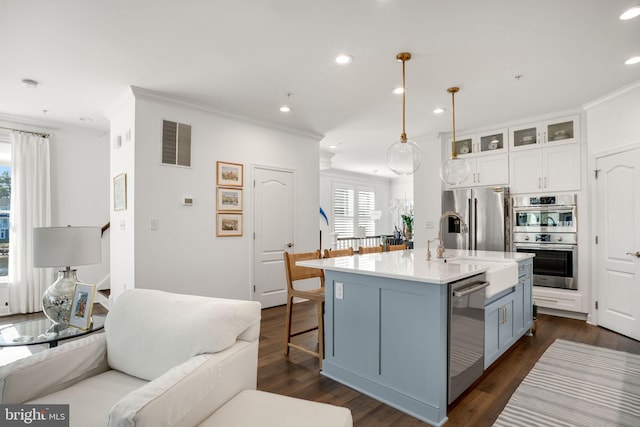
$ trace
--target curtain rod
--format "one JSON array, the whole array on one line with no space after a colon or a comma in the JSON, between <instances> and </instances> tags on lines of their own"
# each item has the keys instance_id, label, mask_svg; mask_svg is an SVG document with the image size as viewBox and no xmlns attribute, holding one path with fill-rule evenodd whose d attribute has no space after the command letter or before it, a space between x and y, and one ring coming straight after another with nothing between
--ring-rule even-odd
<instances>
[{"instance_id":1,"label":"curtain rod","mask_svg":"<svg viewBox=\"0 0 640 427\"><path fill-rule=\"evenodd\" d=\"M0 129L2 129L24 133L31 134L43 137L44 138L49 138L50 135L47 133L37 132L24 130L0 126Z\"/></svg>"}]
</instances>

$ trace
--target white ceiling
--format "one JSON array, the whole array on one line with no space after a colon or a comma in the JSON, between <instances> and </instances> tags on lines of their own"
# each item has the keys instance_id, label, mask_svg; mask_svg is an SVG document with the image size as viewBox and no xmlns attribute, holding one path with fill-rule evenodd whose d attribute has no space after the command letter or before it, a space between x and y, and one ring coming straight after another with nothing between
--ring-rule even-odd
<instances>
[{"instance_id":1,"label":"white ceiling","mask_svg":"<svg viewBox=\"0 0 640 427\"><path fill-rule=\"evenodd\" d=\"M407 93L407 133L411 139L433 139L439 131L450 131L450 98L445 89L456 84L462 89L456 97L457 132L575 108L639 80L640 65L624 66L624 60L640 53L640 18L622 22L617 17L637 0L240 0L231 1L99 0L3 0L0 10L0 118L22 118L108 130L109 124L103 114L130 86L138 86L238 114L324 136L319 146L341 145L333 160L334 167L391 177L385 165L385 150L401 134L401 98L390 91L401 83L401 64L394 59L397 53L408 50L414 56L406 65ZM334 57L343 51L353 55L354 62L346 67L334 64ZM38 89L28 89L19 82L26 77L40 82ZM449 108L445 114L437 117L430 112L438 105ZM285 115L277 109L288 100L293 110ZM92 117L91 123L79 121L79 117Z\"/></svg>"}]
</instances>

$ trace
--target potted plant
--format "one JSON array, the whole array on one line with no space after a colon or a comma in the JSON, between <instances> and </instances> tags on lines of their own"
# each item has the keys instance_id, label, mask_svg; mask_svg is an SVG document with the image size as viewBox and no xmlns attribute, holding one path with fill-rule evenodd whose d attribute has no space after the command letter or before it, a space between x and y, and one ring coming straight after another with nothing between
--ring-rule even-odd
<instances>
[{"instance_id":1,"label":"potted plant","mask_svg":"<svg viewBox=\"0 0 640 427\"><path fill-rule=\"evenodd\" d=\"M414 218L412 213L408 213L410 214L403 214L401 215L403 222L403 235L406 241L407 240L412 240L413 236L413 228Z\"/></svg>"}]
</instances>

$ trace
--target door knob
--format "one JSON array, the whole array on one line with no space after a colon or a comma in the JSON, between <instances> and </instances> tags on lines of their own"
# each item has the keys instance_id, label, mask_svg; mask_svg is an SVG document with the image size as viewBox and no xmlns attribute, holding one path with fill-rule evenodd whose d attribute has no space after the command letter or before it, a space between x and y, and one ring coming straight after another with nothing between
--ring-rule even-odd
<instances>
[{"instance_id":1,"label":"door knob","mask_svg":"<svg viewBox=\"0 0 640 427\"><path fill-rule=\"evenodd\" d=\"M294 243L290 243L292 242L288 243L285 245L289 248L293 247L294 245Z\"/></svg>"},{"instance_id":2,"label":"door knob","mask_svg":"<svg viewBox=\"0 0 640 427\"><path fill-rule=\"evenodd\" d=\"M635 256L639 258L640 258L640 251L638 251L634 253L628 252L625 254Z\"/></svg>"}]
</instances>

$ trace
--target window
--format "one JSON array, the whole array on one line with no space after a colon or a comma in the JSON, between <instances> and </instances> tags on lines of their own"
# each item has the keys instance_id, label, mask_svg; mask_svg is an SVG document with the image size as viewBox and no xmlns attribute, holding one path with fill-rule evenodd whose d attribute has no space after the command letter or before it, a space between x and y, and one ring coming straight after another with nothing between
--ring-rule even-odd
<instances>
[{"instance_id":1,"label":"window","mask_svg":"<svg viewBox=\"0 0 640 427\"><path fill-rule=\"evenodd\" d=\"M376 236L375 223L372 213L375 209L375 192L370 189L338 184L334 186L333 193L333 232L339 237L353 237L355 233L356 228L360 226L365 227L367 236Z\"/></svg>"},{"instance_id":2,"label":"window","mask_svg":"<svg viewBox=\"0 0 640 427\"><path fill-rule=\"evenodd\" d=\"M0 278L5 278L8 274L9 237L10 217L11 176L11 165L10 161L11 155L11 147L10 143L4 142L0 137Z\"/></svg>"}]
</instances>

